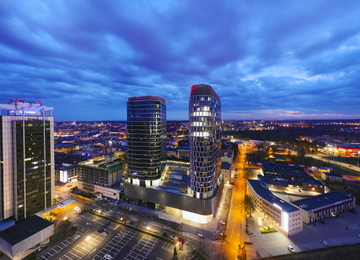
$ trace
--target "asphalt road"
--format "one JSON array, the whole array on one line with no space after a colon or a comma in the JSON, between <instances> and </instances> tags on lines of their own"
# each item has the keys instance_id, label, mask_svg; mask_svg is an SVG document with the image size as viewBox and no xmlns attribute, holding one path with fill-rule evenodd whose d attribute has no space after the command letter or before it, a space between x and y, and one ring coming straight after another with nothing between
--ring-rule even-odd
<instances>
[{"instance_id":1,"label":"asphalt road","mask_svg":"<svg viewBox=\"0 0 360 260\"><path fill-rule=\"evenodd\" d=\"M246 176L245 164L246 156L246 148L241 148L239 152L238 156L234 164L234 169L238 168L237 175L237 180L234 180L235 186L233 190L232 200L231 203L228 220L225 243L222 245L226 253L227 253L228 259L235 259L239 253L238 252L238 246L243 243L246 239L245 234L246 229L245 212L245 198Z\"/></svg>"}]
</instances>

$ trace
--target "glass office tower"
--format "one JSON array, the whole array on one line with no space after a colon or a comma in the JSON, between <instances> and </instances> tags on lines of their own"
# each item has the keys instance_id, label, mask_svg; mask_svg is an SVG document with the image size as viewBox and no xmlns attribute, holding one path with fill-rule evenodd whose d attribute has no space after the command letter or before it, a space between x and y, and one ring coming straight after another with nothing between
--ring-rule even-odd
<instances>
[{"instance_id":1,"label":"glass office tower","mask_svg":"<svg viewBox=\"0 0 360 260\"><path fill-rule=\"evenodd\" d=\"M21 100L12 100L7 104L0 104L2 112L2 116L0 116L0 135L1 139L0 152L0 221L12 217L17 221L25 219L51 206L55 194L54 179L54 123L52 115L53 108L44 106L39 102L25 102Z\"/></svg>"},{"instance_id":2,"label":"glass office tower","mask_svg":"<svg viewBox=\"0 0 360 260\"><path fill-rule=\"evenodd\" d=\"M200 84L192 86L191 91L189 105L190 142L190 176L191 188L195 197L203 199L210 198L214 195L216 188L220 185L220 181L219 177L221 169L220 151L221 145L220 127L221 117L221 104L219 96L215 92L210 85L203 84Z\"/></svg>"},{"instance_id":3,"label":"glass office tower","mask_svg":"<svg viewBox=\"0 0 360 260\"><path fill-rule=\"evenodd\" d=\"M146 96L142 97L132 97L128 99L127 106L127 119L128 141L128 176L131 180L131 183L143 186L152 185L152 181L160 178L163 171L166 165L166 110L165 99L154 96ZM149 184L145 182L149 180Z\"/></svg>"}]
</instances>

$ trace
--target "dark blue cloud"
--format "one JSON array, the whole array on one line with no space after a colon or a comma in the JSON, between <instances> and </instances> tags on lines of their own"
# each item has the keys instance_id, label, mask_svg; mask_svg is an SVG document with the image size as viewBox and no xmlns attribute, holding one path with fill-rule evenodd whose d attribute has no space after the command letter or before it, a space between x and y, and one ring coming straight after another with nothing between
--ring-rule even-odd
<instances>
[{"instance_id":1,"label":"dark blue cloud","mask_svg":"<svg viewBox=\"0 0 360 260\"><path fill-rule=\"evenodd\" d=\"M41 100L43 104L55 107L55 120L126 120L126 99L131 96L157 95L167 99L168 119L188 119L187 110L191 84L206 83L211 85L222 99L222 113L224 119L265 118L360 118L360 103L356 101L360 93L359 83L360 79L360 2L347 0L346 5L340 1L174 1L168 3L164 1L135 2L131 1L35 1L5 0L0 3L0 102L5 103L14 98L23 98L36 101Z\"/></svg>"}]
</instances>

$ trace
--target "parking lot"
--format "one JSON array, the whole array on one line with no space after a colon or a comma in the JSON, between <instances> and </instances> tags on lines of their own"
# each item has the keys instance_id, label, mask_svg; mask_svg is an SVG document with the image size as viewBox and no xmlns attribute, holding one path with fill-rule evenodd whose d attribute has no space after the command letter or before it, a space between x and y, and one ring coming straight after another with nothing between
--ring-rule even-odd
<instances>
[{"instance_id":1,"label":"parking lot","mask_svg":"<svg viewBox=\"0 0 360 260\"><path fill-rule=\"evenodd\" d=\"M51 248L47 249L37 257L44 260L67 260L72 259L76 260L85 259L92 259L96 260L105 259L104 255L110 255L114 260L119 259L134 260L155 259L160 260L171 259L175 245L166 242L144 233L123 226L83 211L78 217L72 217L71 221L78 229L76 235L61 242ZM108 229L102 233L98 232L99 228L109 223Z\"/></svg>"},{"instance_id":2,"label":"parking lot","mask_svg":"<svg viewBox=\"0 0 360 260\"><path fill-rule=\"evenodd\" d=\"M49 250L44 254L40 258L46 260L51 258L55 255L59 253L70 245L75 241L75 238L76 236L72 237L70 237L66 239L54 247ZM72 225L78 228L76 234L79 234L81 236L85 234L89 231L89 228L82 226L78 224L75 223Z\"/></svg>"},{"instance_id":3,"label":"parking lot","mask_svg":"<svg viewBox=\"0 0 360 260\"><path fill-rule=\"evenodd\" d=\"M110 224L109 227L110 228L113 230L116 230L120 225L110 221L97 216L89 213L87 212L82 212L78 215L81 217L96 223L101 225L105 225Z\"/></svg>"},{"instance_id":4,"label":"parking lot","mask_svg":"<svg viewBox=\"0 0 360 260\"><path fill-rule=\"evenodd\" d=\"M101 233L96 232L87 237L82 239L82 241L75 246L70 250L65 253L64 255L57 259L62 260L66 260L71 259L78 260L83 258L87 255L92 253L95 252L96 248L105 238L105 233L99 234Z\"/></svg>"},{"instance_id":5,"label":"parking lot","mask_svg":"<svg viewBox=\"0 0 360 260\"><path fill-rule=\"evenodd\" d=\"M108 254L108 255L115 256L120 253L120 252L129 242L135 236L136 232L130 229L126 228L125 229L111 239L105 246L100 249L93 259L96 260L104 259L104 256Z\"/></svg>"}]
</instances>

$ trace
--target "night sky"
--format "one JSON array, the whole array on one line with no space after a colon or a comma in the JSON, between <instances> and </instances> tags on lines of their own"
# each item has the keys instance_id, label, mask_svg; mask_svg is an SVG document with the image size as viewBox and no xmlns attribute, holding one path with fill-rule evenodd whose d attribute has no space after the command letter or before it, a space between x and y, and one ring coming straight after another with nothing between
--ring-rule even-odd
<instances>
[{"instance_id":1,"label":"night sky","mask_svg":"<svg viewBox=\"0 0 360 260\"><path fill-rule=\"evenodd\" d=\"M223 119L249 119L250 115L255 119L345 119L360 118L360 1L269 1L211 1L187 0L173 1L113 1L95 0L47 1L1 0L0 8L0 103L6 103L15 98L41 102L47 106L54 107L55 121L84 120L126 120L126 101L129 96L157 95L166 99L168 120L188 120L188 103L191 86L199 83L210 84L221 98Z\"/></svg>"}]
</instances>

